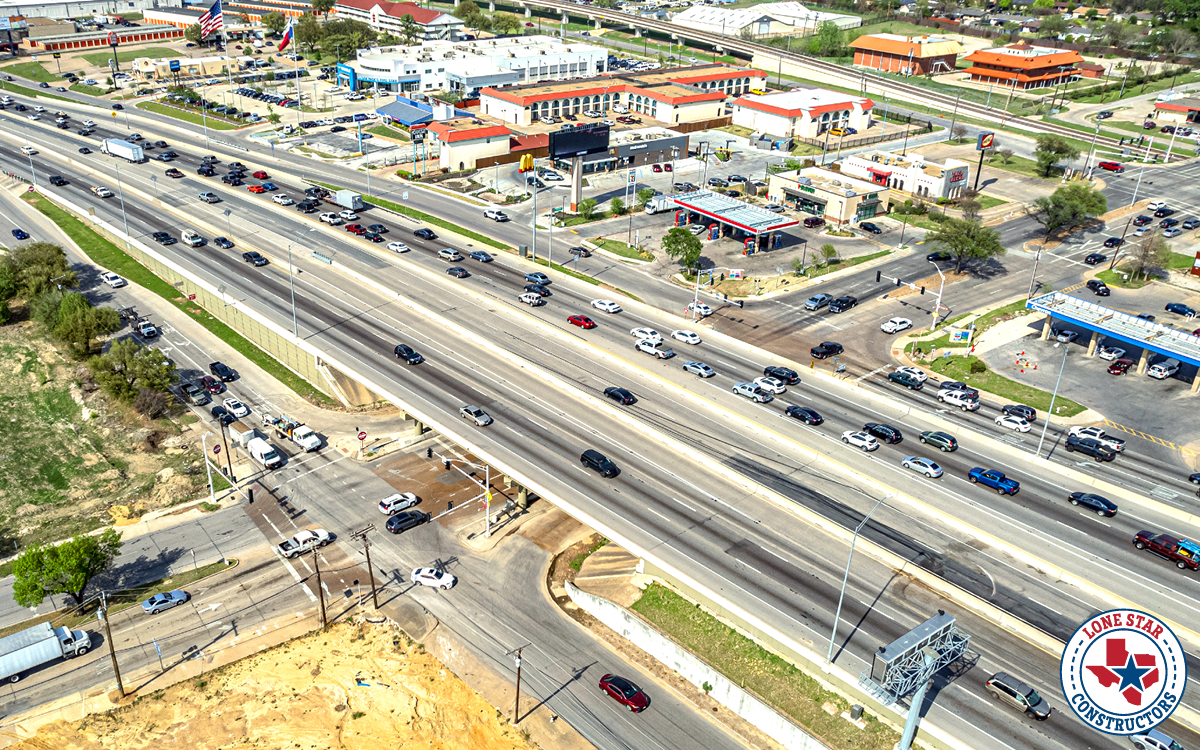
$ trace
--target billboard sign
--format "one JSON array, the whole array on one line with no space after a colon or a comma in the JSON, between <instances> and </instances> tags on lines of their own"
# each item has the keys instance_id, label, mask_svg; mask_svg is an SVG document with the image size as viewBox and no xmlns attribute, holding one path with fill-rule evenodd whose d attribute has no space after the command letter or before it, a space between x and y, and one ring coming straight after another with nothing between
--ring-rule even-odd
<instances>
[{"instance_id":1,"label":"billboard sign","mask_svg":"<svg viewBox=\"0 0 1200 750\"><path fill-rule=\"evenodd\" d=\"M552 159L565 158L570 158L608 151L609 145L610 128L606 125L600 124L549 132L549 155Z\"/></svg>"},{"instance_id":2,"label":"billboard sign","mask_svg":"<svg viewBox=\"0 0 1200 750\"><path fill-rule=\"evenodd\" d=\"M178 72L180 69L180 60L170 60L169 63L169 70L172 72Z\"/></svg>"},{"instance_id":3,"label":"billboard sign","mask_svg":"<svg viewBox=\"0 0 1200 750\"><path fill-rule=\"evenodd\" d=\"M982 151L992 148L994 146L995 136L995 132L988 132L984 133L980 133L978 139L977 146L977 150Z\"/></svg>"},{"instance_id":4,"label":"billboard sign","mask_svg":"<svg viewBox=\"0 0 1200 750\"><path fill-rule=\"evenodd\" d=\"M0 18L0 30L5 31L10 31L12 28L11 22L9 17L5 16Z\"/></svg>"}]
</instances>

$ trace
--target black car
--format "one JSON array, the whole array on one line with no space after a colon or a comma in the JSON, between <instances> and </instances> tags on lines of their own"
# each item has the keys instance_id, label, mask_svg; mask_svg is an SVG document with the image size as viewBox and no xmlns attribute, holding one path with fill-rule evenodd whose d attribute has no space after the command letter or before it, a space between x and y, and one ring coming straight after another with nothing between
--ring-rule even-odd
<instances>
[{"instance_id":1,"label":"black car","mask_svg":"<svg viewBox=\"0 0 1200 750\"><path fill-rule=\"evenodd\" d=\"M216 173L214 168L209 165L204 165L197 169L197 172L199 175L208 177L215 176Z\"/></svg>"},{"instance_id":2,"label":"black car","mask_svg":"<svg viewBox=\"0 0 1200 750\"><path fill-rule=\"evenodd\" d=\"M631 392L624 388L616 387L607 387L604 392L607 397L624 405L630 405L636 403L637 400Z\"/></svg>"},{"instance_id":3,"label":"black car","mask_svg":"<svg viewBox=\"0 0 1200 750\"><path fill-rule=\"evenodd\" d=\"M952 452L956 450L958 446L957 441L954 437L946 433L939 431L927 431L920 434L920 442L938 447L943 452Z\"/></svg>"},{"instance_id":4,"label":"black car","mask_svg":"<svg viewBox=\"0 0 1200 750\"><path fill-rule=\"evenodd\" d=\"M1200 228L1200 219L1194 218L1189 218L1183 222L1182 227L1183 229L1190 230Z\"/></svg>"},{"instance_id":5,"label":"black car","mask_svg":"<svg viewBox=\"0 0 1200 750\"><path fill-rule=\"evenodd\" d=\"M424 360L423 356L410 346L405 344L398 344L394 349L394 354L397 359L402 359L408 364L413 365L422 363Z\"/></svg>"},{"instance_id":6,"label":"black car","mask_svg":"<svg viewBox=\"0 0 1200 750\"><path fill-rule=\"evenodd\" d=\"M1117 453L1094 438L1084 438L1074 435L1068 435L1065 449L1069 452L1080 452L1093 457L1099 462L1109 462L1114 461Z\"/></svg>"},{"instance_id":7,"label":"black car","mask_svg":"<svg viewBox=\"0 0 1200 750\"><path fill-rule=\"evenodd\" d=\"M769 366L764 369L764 376L775 378L788 385L794 385L800 382L800 377L795 371L785 367L777 366Z\"/></svg>"},{"instance_id":8,"label":"black car","mask_svg":"<svg viewBox=\"0 0 1200 750\"><path fill-rule=\"evenodd\" d=\"M881 234L883 230L877 225L871 222L862 222L858 225L863 230L872 234Z\"/></svg>"},{"instance_id":9,"label":"black car","mask_svg":"<svg viewBox=\"0 0 1200 750\"><path fill-rule=\"evenodd\" d=\"M1091 253L1084 258L1084 264L1096 265L1107 260L1107 256L1100 253ZM1110 247L1117 247L1122 241L1118 239L1118 244ZM1108 245L1106 240L1106 247Z\"/></svg>"},{"instance_id":10,"label":"black car","mask_svg":"<svg viewBox=\"0 0 1200 750\"><path fill-rule=\"evenodd\" d=\"M118 103L114 103L111 108L114 110L123 110L124 108L122 104Z\"/></svg>"},{"instance_id":11,"label":"black car","mask_svg":"<svg viewBox=\"0 0 1200 750\"><path fill-rule=\"evenodd\" d=\"M604 455L593 449L587 449L581 454L580 459L583 466L592 469L606 478L611 478L619 475L619 470L615 464Z\"/></svg>"},{"instance_id":12,"label":"black car","mask_svg":"<svg viewBox=\"0 0 1200 750\"><path fill-rule=\"evenodd\" d=\"M1151 217L1143 215L1138 215L1133 221L1134 226L1145 226L1151 223L1153 220Z\"/></svg>"},{"instance_id":13,"label":"black car","mask_svg":"<svg viewBox=\"0 0 1200 750\"><path fill-rule=\"evenodd\" d=\"M816 359L825 359L831 356L841 354L844 350L843 346L835 342L822 342L822 343L810 349L810 355Z\"/></svg>"},{"instance_id":14,"label":"black car","mask_svg":"<svg viewBox=\"0 0 1200 750\"><path fill-rule=\"evenodd\" d=\"M373 232L381 234L386 234L389 230L385 225L379 224L372 224L367 226L367 230L370 232Z\"/></svg>"},{"instance_id":15,"label":"black car","mask_svg":"<svg viewBox=\"0 0 1200 750\"><path fill-rule=\"evenodd\" d=\"M168 148L168 143L162 140L156 140L153 144L154 147L159 148Z\"/></svg>"},{"instance_id":16,"label":"black car","mask_svg":"<svg viewBox=\"0 0 1200 750\"><path fill-rule=\"evenodd\" d=\"M364 239L376 243L380 243L384 241L383 236L376 232L369 231L360 236Z\"/></svg>"},{"instance_id":17,"label":"black car","mask_svg":"<svg viewBox=\"0 0 1200 750\"><path fill-rule=\"evenodd\" d=\"M1115 516L1118 509L1116 504L1101 496L1090 493L1078 492L1074 492L1067 496L1072 505L1084 507L1094 511L1102 517L1111 517Z\"/></svg>"},{"instance_id":18,"label":"black car","mask_svg":"<svg viewBox=\"0 0 1200 750\"><path fill-rule=\"evenodd\" d=\"M480 262L487 263L494 261L491 255L485 251L479 250L470 253L469 257Z\"/></svg>"},{"instance_id":19,"label":"black car","mask_svg":"<svg viewBox=\"0 0 1200 750\"><path fill-rule=\"evenodd\" d=\"M1164 206L1158 209L1154 213L1154 217L1159 218L1167 217L1171 215L1176 212L1174 210Z\"/></svg>"},{"instance_id":20,"label":"black car","mask_svg":"<svg viewBox=\"0 0 1200 750\"><path fill-rule=\"evenodd\" d=\"M160 231L152 234L152 239L161 245L167 246L168 245L175 244L177 240L166 232Z\"/></svg>"},{"instance_id":21,"label":"black car","mask_svg":"<svg viewBox=\"0 0 1200 750\"><path fill-rule=\"evenodd\" d=\"M238 176L231 174L227 174L222 177L222 182L228 184L232 186L240 186L244 184L242 180Z\"/></svg>"},{"instance_id":22,"label":"black car","mask_svg":"<svg viewBox=\"0 0 1200 750\"><path fill-rule=\"evenodd\" d=\"M49 178L50 183L55 186L64 186L68 184L67 180L61 176L55 175Z\"/></svg>"},{"instance_id":23,"label":"black car","mask_svg":"<svg viewBox=\"0 0 1200 750\"><path fill-rule=\"evenodd\" d=\"M335 126L331 128L330 132L335 133L344 132L347 128L340 126Z\"/></svg>"},{"instance_id":24,"label":"black car","mask_svg":"<svg viewBox=\"0 0 1200 750\"><path fill-rule=\"evenodd\" d=\"M269 261L262 255L255 251L249 251L242 254L244 261L252 263L254 266L259 267L267 265Z\"/></svg>"},{"instance_id":25,"label":"black car","mask_svg":"<svg viewBox=\"0 0 1200 750\"><path fill-rule=\"evenodd\" d=\"M583 258L591 257L592 253L586 248L579 246L576 246L568 248L568 253L573 256L577 256Z\"/></svg>"},{"instance_id":26,"label":"black car","mask_svg":"<svg viewBox=\"0 0 1200 750\"><path fill-rule=\"evenodd\" d=\"M210 374L218 378L223 382L231 382L236 379L236 374L230 367L221 362L214 362L209 365L210 370Z\"/></svg>"},{"instance_id":27,"label":"black car","mask_svg":"<svg viewBox=\"0 0 1200 750\"><path fill-rule=\"evenodd\" d=\"M437 235L430 229L426 228L421 228L414 231L414 236L422 239L431 241L437 239Z\"/></svg>"},{"instance_id":28,"label":"black car","mask_svg":"<svg viewBox=\"0 0 1200 750\"><path fill-rule=\"evenodd\" d=\"M1019 404L1009 404L1002 407L1002 412L1007 416L1015 416L1024 419L1028 422L1035 422L1037 419L1037 412L1034 408Z\"/></svg>"},{"instance_id":29,"label":"black car","mask_svg":"<svg viewBox=\"0 0 1200 750\"><path fill-rule=\"evenodd\" d=\"M528 284L524 286L524 291L535 293L543 297L547 297L552 295L549 289L545 286L541 284Z\"/></svg>"},{"instance_id":30,"label":"black car","mask_svg":"<svg viewBox=\"0 0 1200 750\"><path fill-rule=\"evenodd\" d=\"M798 406L793 406L786 407L785 412L788 416L803 422L809 425L819 425L823 423L823 417L817 412L811 408Z\"/></svg>"},{"instance_id":31,"label":"black car","mask_svg":"<svg viewBox=\"0 0 1200 750\"><path fill-rule=\"evenodd\" d=\"M227 425L237 421L237 418L231 413L223 407L218 405L211 408L211 415L218 421Z\"/></svg>"},{"instance_id":32,"label":"black car","mask_svg":"<svg viewBox=\"0 0 1200 750\"><path fill-rule=\"evenodd\" d=\"M831 313L840 313L850 309L857 305L857 298L851 295L847 295L835 299L830 302L828 308Z\"/></svg>"},{"instance_id":33,"label":"black car","mask_svg":"<svg viewBox=\"0 0 1200 750\"><path fill-rule=\"evenodd\" d=\"M1172 218L1165 218L1159 224L1162 229L1171 228L1179 224L1179 220Z\"/></svg>"},{"instance_id":34,"label":"black car","mask_svg":"<svg viewBox=\"0 0 1200 750\"><path fill-rule=\"evenodd\" d=\"M718 177L714 177L707 180L707 185L710 187L721 187L725 188L729 187L729 182L726 180Z\"/></svg>"},{"instance_id":35,"label":"black car","mask_svg":"<svg viewBox=\"0 0 1200 750\"><path fill-rule=\"evenodd\" d=\"M1110 296L1110 290L1105 283L1097 279L1093 279L1086 282L1086 287L1098 296Z\"/></svg>"},{"instance_id":36,"label":"black car","mask_svg":"<svg viewBox=\"0 0 1200 750\"><path fill-rule=\"evenodd\" d=\"M386 523L386 528L390 533L397 534L417 527L429 521L431 517L431 514L420 511L411 510L404 511L390 517Z\"/></svg>"},{"instance_id":37,"label":"black car","mask_svg":"<svg viewBox=\"0 0 1200 750\"><path fill-rule=\"evenodd\" d=\"M213 244L223 249L228 249L234 247L234 243L223 236L220 236L213 239Z\"/></svg>"},{"instance_id":38,"label":"black car","mask_svg":"<svg viewBox=\"0 0 1200 750\"><path fill-rule=\"evenodd\" d=\"M466 269L460 266L455 266L447 269L447 273L457 278L467 278L470 274Z\"/></svg>"},{"instance_id":39,"label":"black car","mask_svg":"<svg viewBox=\"0 0 1200 750\"><path fill-rule=\"evenodd\" d=\"M900 430L890 425L879 423L870 422L863 425L863 431L889 444L896 444L903 441L903 437Z\"/></svg>"},{"instance_id":40,"label":"black car","mask_svg":"<svg viewBox=\"0 0 1200 750\"><path fill-rule=\"evenodd\" d=\"M86 155L92 153L91 149L87 147L82 147L78 149L78 153Z\"/></svg>"}]
</instances>

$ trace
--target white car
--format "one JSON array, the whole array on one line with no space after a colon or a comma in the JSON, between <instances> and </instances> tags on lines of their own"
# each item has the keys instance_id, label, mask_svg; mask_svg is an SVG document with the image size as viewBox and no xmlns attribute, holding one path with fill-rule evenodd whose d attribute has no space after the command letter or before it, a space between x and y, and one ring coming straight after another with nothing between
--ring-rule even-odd
<instances>
[{"instance_id":1,"label":"white car","mask_svg":"<svg viewBox=\"0 0 1200 750\"><path fill-rule=\"evenodd\" d=\"M1078 332L1065 330L1058 333L1056 337L1056 341L1063 343L1069 343L1074 341L1078 336Z\"/></svg>"},{"instance_id":2,"label":"white car","mask_svg":"<svg viewBox=\"0 0 1200 750\"><path fill-rule=\"evenodd\" d=\"M408 252L410 248L405 244L401 242L391 242L386 245L388 250L393 251L399 253L403 253Z\"/></svg>"},{"instance_id":3,"label":"white car","mask_svg":"<svg viewBox=\"0 0 1200 750\"><path fill-rule=\"evenodd\" d=\"M1107 435L1105 431L1101 428L1093 426L1089 427L1083 427L1077 426L1069 429L1069 435L1084 438L1090 438L1094 439L1113 450L1119 452L1124 451L1126 444L1125 440Z\"/></svg>"},{"instance_id":4,"label":"white car","mask_svg":"<svg viewBox=\"0 0 1200 750\"><path fill-rule=\"evenodd\" d=\"M346 221L355 221L359 218L354 212L348 209L346 209L339 212L338 215L340 218Z\"/></svg>"},{"instance_id":5,"label":"white car","mask_svg":"<svg viewBox=\"0 0 1200 750\"><path fill-rule=\"evenodd\" d=\"M924 383L929 377L920 368L909 366L896 367L896 372L902 372L914 378L919 382Z\"/></svg>"},{"instance_id":6,"label":"white car","mask_svg":"<svg viewBox=\"0 0 1200 750\"><path fill-rule=\"evenodd\" d=\"M753 383L766 392L777 395L786 393L787 389L785 384L777 378L766 376L754 379Z\"/></svg>"},{"instance_id":7,"label":"white car","mask_svg":"<svg viewBox=\"0 0 1200 750\"><path fill-rule=\"evenodd\" d=\"M331 126L335 124L334 120L331 118L325 118L320 121L320 126Z\"/></svg>"},{"instance_id":8,"label":"white car","mask_svg":"<svg viewBox=\"0 0 1200 750\"><path fill-rule=\"evenodd\" d=\"M110 189L104 186L93 186L90 191L95 195L102 198L112 197L114 194Z\"/></svg>"},{"instance_id":9,"label":"white car","mask_svg":"<svg viewBox=\"0 0 1200 750\"><path fill-rule=\"evenodd\" d=\"M83 121L82 126L86 128L90 128L95 127L95 122L89 119Z\"/></svg>"},{"instance_id":10,"label":"white car","mask_svg":"<svg viewBox=\"0 0 1200 750\"><path fill-rule=\"evenodd\" d=\"M292 205L296 202L288 196L284 194L277 194L272 197L273 202L277 204L286 206L288 205Z\"/></svg>"},{"instance_id":11,"label":"white car","mask_svg":"<svg viewBox=\"0 0 1200 750\"><path fill-rule=\"evenodd\" d=\"M995 418L995 423L999 426L1019 432L1024 433L1029 432L1031 428L1029 422L1022 418L1010 415L1002 415Z\"/></svg>"},{"instance_id":12,"label":"white car","mask_svg":"<svg viewBox=\"0 0 1200 750\"><path fill-rule=\"evenodd\" d=\"M416 506L419 502L417 497L412 492L396 493L379 501L378 507L381 512L388 515L392 515L400 511Z\"/></svg>"},{"instance_id":13,"label":"white car","mask_svg":"<svg viewBox=\"0 0 1200 750\"><path fill-rule=\"evenodd\" d=\"M106 272L101 275L101 279L104 283L113 288L117 288L126 285L127 281L115 273L111 272Z\"/></svg>"},{"instance_id":14,"label":"white car","mask_svg":"<svg viewBox=\"0 0 1200 750\"><path fill-rule=\"evenodd\" d=\"M325 212L320 214L318 218L320 222L326 223L332 226L336 226L343 223L343 218L332 212Z\"/></svg>"},{"instance_id":15,"label":"white car","mask_svg":"<svg viewBox=\"0 0 1200 750\"><path fill-rule=\"evenodd\" d=\"M495 421L487 413L478 407L471 405L465 405L460 408L460 417L471 420L478 426L486 426L490 425Z\"/></svg>"},{"instance_id":16,"label":"white car","mask_svg":"<svg viewBox=\"0 0 1200 750\"><path fill-rule=\"evenodd\" d=\"M438 258L449 261L460 261L464 258L457 252L459 251L449 248L444 248L438 252Z\"/></svg>"},{"instance_id":17,"label":"white car","mask_svg":"<svg viewBox=\"0 0 1200 750\"><path fill-rule=\"evenodd\" d=\"M440 588L444 590L448 590L456 585L457 581L456 577L450 573L439 571L434 568L419 568L412 571L410 580L414 584Z\"/></svg>"},{"instance_id":18,"label":"white car","mask_svg":"<svg viewBox=\"0 0 1200 750\"><path fill-rule=\"evenodd\" d=\"M39 113L45 112L46 110L45 106L37 105L39 106L35 106L34 110Z\"/></svg>"},{"instance_id":19,"label":"white car","mask_svg":"<svg viewBox=\"0 0 1200 750\"><path fill-rule=\"evenodd\" d=\"M539 177L545 181L563 181L564 177L560 173L553 171L546 171L539 173Z\"/></svg>"},{"instance_id":20,"label":"white car","mask_svg":"<svg viewBox=\"0 0 1200 750\"><path fill-rule=\"evenodd\" d=\"M938 478L943 475L943 471L939 465L930 459L919 457L911 456L903 459L901 463L902 467L908 469L921 473L930 478Z\"/></svg>"},{"instance_id":21,"label":"white car","mask_svg":"<svg viewBox=\"0 0 1200 750\"><path fill-rule=\"evenodd\" d=\"M1110 361L1124 357L1126 350L1118 347L1102 347L1098 353L1099 358L1103 360Z\"/></svg>"},{"instance_id":22,"label":"white car","mask_svg":"<svg viewBox=\"0 0 1200 750\"><path fill-rule=\"evenodd\" d=\"M622 312L620 305L613 301L605 299L598 299L591 302L591 306L594 308L607 313L613 314Z\"/></svg>"},{"instance_id":23,"label":"white car","mask_svg":"<svg viewBox=\"0 0 1200 750\"><path fill-rule=\"evenodd\" d=\"M710 316L713 312L712 308L707 304L702 302L693 302L688 304L687 311L695 311L698 315L706 317Z\"/></svg>"},{"instance_id":24,"label":"white car","mask_svg":"<svg viewBox=\"0 0 1200 750\"><path fill-rule=\"evenodd\" d=\"M844 443L861 448L865 453L879 449L879 444L877 440L866 432L858 431L847 431L842 433L841 439Z\"/></svg>"},{"instance_id":25,"label":"white car","mask_svg":"<svg viewBox=\"0 0 1200 750\"><path fill-rule=\"evenodd\" d=\"M903 317L894 317L881 325L881 330L886 333L896 333L911 328L913 324L911 320Z\"/></svg>"},{"instance_id":26,"label":"white car","mask_svg":"<svg viewBox=\"0 0 1200 750\"><path fill-rule=\"evenodd\" d=\"M36 149L30 146L24 146L20 149L23 155L33 155L38 153Z\"/></svg>"},{"instance_id":27,"label":"white car","mask_svg":"<svg viewBox=\"0 0 1200 750\"><path fill-rule=\"evenodd\" d=\"M756 383L750 382L748 383L735 383L732 388L732 392L745 397L758 403L766 403L773 400L773 396L762 389Z\"/></svg>"},{"instance_id":28,"label":"white car","mask_svg":"<svg viewBox=\"0 0 1200 750\"><path fill-rule=\"evenodd\" d=\"M1147 211L1157 211L1158 209L1166 207L1167 205L1165 201L1159 200L1155 200L1150 202L1147 206Z\"/></svg>"},{"instance_id":29,"label":"white car","mask_svg":"<svg viewBox=\"0 0 1200 750\"><path fill-rule=\"evenodd\" d=\"M663 343L663 338L660 333L652 329L644 327L632 328L630 332L635 339L652 341L657 345Z\"/></svg>"},{"instance_id":30,"label":"white car","mask_svg":"<svg viewBox=\"0 0 1200 750\"><path fill-rule=\"evenodd\" d=\"M28 115L27 118L35 121L40 120L40 116L36 114L32 114L34 115Z\"/></svg>"},{"instance_id":31,"label":"white car","mask_svg":"<svg viewBox=\"0 0 1200 750\"><path fill-rule=\"evenodd\" d=\"M715 376L715 371L708 365L702 362L690 361L683 364L683 370L696 375L701 378L707 378Z\"/></svg>"},{"instance_id":32,"label":"white car","mask_svg":"<svg viewBox=\"0 0 1200 750\"><path fill-rule=\"evenodd\" d=\"M674 330L671 335L674 339L687 344L696 345L701 344L701 338L694 332L686 330Z\"/></svg>"},{"instance_id":33,"label":"white car","mask_svg":"<svg viewBox=\"0 0 1200 750\"><path fill-rule=\"evenodd\" d=\"M227 411L237 418L241 418L250 414L250 409L237 399L231 397L223 400L222 404Z\"/></svg>"},{"instance_id":34,"label":"white car","mask_svg":"<svg viewBox=\"0 0 1200 750\"><path fill-rule=\"evenodd\" d=\"M635 342L635 349L644 353L650 354L659 359L668 359L676 356L672 349L658 349L658 343L651 339L641 339Z\"/></svg>"}]
</instances>

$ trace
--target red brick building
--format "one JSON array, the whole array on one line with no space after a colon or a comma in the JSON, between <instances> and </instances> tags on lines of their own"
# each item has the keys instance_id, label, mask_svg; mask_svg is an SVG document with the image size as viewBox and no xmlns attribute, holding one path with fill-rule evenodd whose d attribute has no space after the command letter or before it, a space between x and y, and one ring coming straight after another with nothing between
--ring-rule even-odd
<instances>
[{"instance_id":1,"label":"red brick building","mask_svg":"<svg viewBox=\"0 0 1200 750\"><path fill-rule=\"evenodd\" d=\"M1061 82L1076 79L1080 74L1076 66L1085 61L1077 51L1035 47L1022 43L1009 46L977 51L964 58L973 65L965 70L973 81L1014 87L1023 90L1056 86Z\"/></svg>"},{"instance_id":2,"label":"red brick building","mask_svg":"<svg viewBox=\"0 0 1200 750\"><path fill-rule=\"evenodd\" d=\"M929 75L954 72L957 58L964 50L960 43L945 38L928 36L908 37L892 34L863 35L849 44L854 50L854 65L880 71L905 75Z\"/></svg>"}]
</instances>

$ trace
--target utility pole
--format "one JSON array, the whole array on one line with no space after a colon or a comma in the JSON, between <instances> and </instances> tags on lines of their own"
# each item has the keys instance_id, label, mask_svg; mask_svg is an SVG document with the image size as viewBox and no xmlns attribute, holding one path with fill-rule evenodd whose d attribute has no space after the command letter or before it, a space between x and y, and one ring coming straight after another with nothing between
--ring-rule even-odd
<instances>
[{"instance_id":1,"label":"utility pole","mask_svg":"<svg viewBox=\"0 0 1200 750\"><path fill-rule=\"evenodd\" d=\"M100 617L104 622L106 634L105 638L109 648L110 656L121 697L122 698L126 697L126 693L122 682L112 637L107 608L106 597L105 593L101 591L101 608L99 612Z\"/></svg>"},{"instance_id":2,"label":"utility pole","mask_svg":"<svg viewBox=\"0 0 1200 750\"><path fill-rule=\"evenodd\" d=\"M319 597L320 615L320 620L322 629L327 628L327 618L319 565L319 559L320 555L319 550L314 550L313 558L314 562L317 584L317 592Z\"/></svg>"},{"instance_id":3,"label":"utility pole","mask_svg":"<svg viewBox=\"0 0 1200 750\"><path fill-rule=\"evenodd\" d=\"M233 470L231 456L228 445L226 431L226 426L224 420L218 420L221 430L222 441L226 455L229 474L229 479L231 483L235 483L236 481Z\"/></svg>"},{"instance_id":4,"label":"utility pole","mask_svg":"<svg viewBox=\"0 0 1200 750\"><path fill-rule=\"evenodd\" d=\"M367 537L368 532L372 531L376 528L373 523L351 534L351 538L362 541L367 563L367 573L370 583L374 608L378 610L377 592L369 555L370 543Z\"/></svg>"},{"instance_id":5,"label":"utility pole","mask_svg":"<svg viewBox=\"0 0 1200 750\"><path fill-rule=\"evenodd\" d=\"M515 664L517 672L516 683L516 695L513 720L514 725L519 723L521 718L519 710L521 677L522 659L521 655L523 648L530 646L531 642L524 645L508 651L506 655L515 655Z\"/></svg>"}]
</instances>

